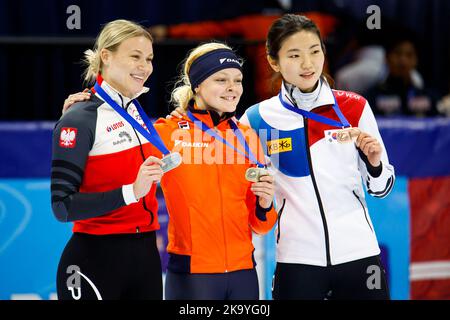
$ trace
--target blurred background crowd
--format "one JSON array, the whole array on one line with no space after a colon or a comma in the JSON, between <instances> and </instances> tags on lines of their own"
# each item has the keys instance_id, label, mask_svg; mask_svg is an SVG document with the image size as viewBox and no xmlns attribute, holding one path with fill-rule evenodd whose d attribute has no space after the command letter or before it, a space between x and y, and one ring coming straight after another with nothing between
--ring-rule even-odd
<instances>
[{"instance_id":1,"label":"blurred background crowd","mask_svg":"<svg viewBox=\"0 0 450 320\"><path fill-rule=\"evenodd\" d=\"M0 106L0 118L6 120L59 119L62 103L67 95L83 88L81 59L83 51L92 46L95 36L103 24L117 18L131 19L149 27L155 37L155 70L148 84L152 91L144 104L154 117L166 115L169 108L167 101L179 66L186 52L197 44L212 38L224 41L233 46L245 60L244 96L238 114L257 101L271 96L277 85L272 85L264 47L267 30L273 20L285 12L304 13L318 24L325 39L327 50L327 72L334 80L337 88L357 92L368 98L376 114L389 116L408 115L419 117L450 115L450 61L450 23L446 16L450 11L450 4L443 0L424 1L416 0L365 1L339 0L251 0L142 1L112 2L102 0L92 1L5 1L0 2L0 88L3 101ZM66 9L75 4L80 10L80 29L69 29L67 24L72 12ZM371 9L374 4L379 10Z\"/></svg>"}]
</instances>

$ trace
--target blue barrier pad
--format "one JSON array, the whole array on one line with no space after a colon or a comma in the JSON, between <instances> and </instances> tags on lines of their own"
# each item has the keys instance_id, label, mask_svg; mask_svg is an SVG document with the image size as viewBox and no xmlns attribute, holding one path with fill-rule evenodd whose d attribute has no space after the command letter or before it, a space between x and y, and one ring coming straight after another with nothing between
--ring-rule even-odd
<instances>
[{"instance_id":1,"label":"blue barrier pad","mask_svg":"<svg viewBox=\"0 0 450 320\"><path fill-rule=\"evenodd\" d=\"M396 175L405 176L409 178L450 176L450 118L416 119L407 119L401 118L397 119L381 118L377 120L381 134L387 150L390 162L395 166Z\"/></svg>"},{"instance_id":2,"label":"blue barrier pad","mask_svg":"<svg viewBox=\"0 0 450 320\"><path fill-rule=\"evenodd\" d=\"M50 179L0 179L0 299L10 299L15 295L32 294L43 299L49 299L51 294L56 292L56 271L60 256L71 234L72 223L64 224L59 222L53 217L50 205Z\"/></svg>"}]
</instances>

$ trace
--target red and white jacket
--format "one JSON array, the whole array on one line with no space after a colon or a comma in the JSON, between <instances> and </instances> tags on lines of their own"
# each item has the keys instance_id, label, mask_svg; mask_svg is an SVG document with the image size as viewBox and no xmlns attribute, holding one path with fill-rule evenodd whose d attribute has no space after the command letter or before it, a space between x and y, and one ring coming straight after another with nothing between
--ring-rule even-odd
<instances>
[{"instance_id":1,"label":"red and white jacket","mask_svg":"<svg viewBox=\"0 0 450 320\"><path fill-rule=\"evenodd\" d=\"M152 146L133 127L97 95L92 95L90 100L74 104L56 124L53 134L51 180L52 209L57 219L64 222L74 221L73 231L92 234L132 233L159 230L157 215L158 206L156 196L156 185L153 185L149 193L137 202L134 196L132 185L136 178L140 165L152 152ZM142 125L143 123L132 100L120 94L99 76L97 80L103 89L120 105ZM149 90L144 88L140 94Z\"/></svg>"},{"instance_id":2,"label":"red and white jacket","mask_svg":"<svg viewBox=\"0 0 450 320\"><path fill-rule=\"evenodd\" d=\"M363 185L371 196L383 198L391 191L395 181L394 168L389 164L388 157L371 108L364 98L354 93L330 89L327 83L323 82L316 97L308 111L339 121L338 117L332 107L335 97L340 109L350 124L375 137L382 144L381 166L373 168L354 143L341 144L336 141L336 132L340 129L304 117L282 106L278 95L249 108L240 120L257 131L260 139L271 162L271 170L276 182L276 201L279 218L277 237L277 262L326 266L343 263L379 254L380 250L365 200ZM291 97L284 85L281 86L283 101L293 105L285 96Z\"/></svg>"}]
</instances>

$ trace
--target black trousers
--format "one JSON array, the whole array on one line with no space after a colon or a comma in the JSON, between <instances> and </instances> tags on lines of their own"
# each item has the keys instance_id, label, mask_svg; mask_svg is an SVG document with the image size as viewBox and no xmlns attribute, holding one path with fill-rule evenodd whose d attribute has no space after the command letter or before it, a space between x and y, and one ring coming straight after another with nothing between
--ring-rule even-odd
<instances>
[{"instance_id":1,"label":"black trousers","mask_svg":"<svg viewBox=\"0 0 450 320\"><path fill-rule=\"evenodd\" d=\"M58 266L57 277L57 292L59 300L94 300L101 299L106 300L129 299L149 299L162 300L162 278L160 257L156 244L156 232L150 232L131 234L95 235L80 233L74 233L64 249Z\"/></svg>"},{"instance_id":2,"label":"black trousers","mask_svg":"<svg viewBox=\"0 0 450 320\"><path fill-rule=\"evenodd\" d=\"M171 271L167 271L165 287L165 296L166 300L258 300L259 296L259 290L258 279L256 269L249 269L247 270L240 270L226 273L202 274L176 273Z\"/></svg>"},{"instance_id":3,"label":"black trousers","mask_svg":"<svg viewBox=\"0 0 450 320\"><path fill-rule=\"evenodd\" d=\"M332 266L324 267L300 264L278 263L276 267L273 286L273 298L277 300L300 299L321 300L325 299L366 300L389 300L390 296L386 278L385 271L380 262L379 256L374 256L366 258Z\"/></svg>"}]
</instances>

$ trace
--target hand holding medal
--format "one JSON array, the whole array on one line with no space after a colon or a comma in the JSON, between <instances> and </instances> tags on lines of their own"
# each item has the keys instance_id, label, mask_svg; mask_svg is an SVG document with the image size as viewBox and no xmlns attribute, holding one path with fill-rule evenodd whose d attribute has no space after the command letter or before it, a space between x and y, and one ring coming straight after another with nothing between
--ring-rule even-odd
<instances>
[{"instance_id":1,"label":"hand holding medal","mask_svg":"<svg viewBox=\"0 0 450 320\"><path fill-rule=\"evenodd\" d=\"M254 167L247 169L245 175L246 180L250 181L251 182L256 182L260 181L260 178L265 175L269 175L268 170L264 168Z\"/></svg>"},{"instance_id":2,"label":"hand holding medal","mask_svg":"<svg viewBox=\"0 0 450 320\"><path fill-rule=\"evenodd\" d=\"M274 195L275 188L274 185L274 180L273 176L269 175L268 171L263 168L259 168L249 168L246 173L246 178L250 181L254 181L257 175L258 179L251 186L251 190L258 198L260 206L265 209L269 208L271 206ZM248 176L248 172L251 177L254 180L250 180ZM257 170L250 170L255 169Z\"/></svg>"},{"instance_id":3,"label":"hand holding medal","mask_svg":"<svg viewBox=\"0 0 450 320\"><path fill-rule=\"evenodd\" d=\"M338 131L336 135L336 138L339 143L343 143L356 142L356 140L360 134L361 133L360 129L351 127L350 128L346 128Z\"/></svg>"},{"instance_id":4,"label":"hand holding medal","mask_svg":"<svg viewBox=\"0 0 450 320\"><path fill-rule=\"evenodd\" d=\"M158 158L153 156L149 156L143 163L140 167L135 181L133 184L133 191L136 199L138 200L148 194L153 184L160 181L164 173L162 169L163 162Z\"/></svg>"},{"instance_id":5,"label":"hand holding medal","mask_svg":"<svg viewBox=\"0 0 450 320\"><path fill-rule=\"evenodd\" d=\"M356 140L356 147L360 149L367 157L370 164L375 167L379 166L381 162L381 157L382 149L381 145L376 138L373 137L366 133L361 131L358 136Z\"/></svg>"}]
</instances>

